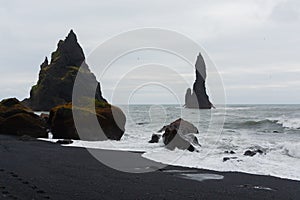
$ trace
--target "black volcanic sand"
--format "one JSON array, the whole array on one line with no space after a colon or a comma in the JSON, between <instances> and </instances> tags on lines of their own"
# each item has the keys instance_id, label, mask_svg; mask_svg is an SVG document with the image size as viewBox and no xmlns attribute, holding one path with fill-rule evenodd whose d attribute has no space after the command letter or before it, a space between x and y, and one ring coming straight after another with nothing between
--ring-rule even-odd
<instances>
[{"instance_id":1,"label":"black volcanic sand","mask_svg":"<svg viewBox=\"0 0 300 200\"><path fill-rule=\"evenodd\" d=\"M99 199L103 200L108 199L126 199L130 200L137 199L172 199L170 200L183 199L236 199L240 200L247 199L300 199L300 182L282 179L266 176L260 176L241 173L224 173L205 170L200 170L170 166L164 169L153 172L136 174L121 172L110 168L100 163L85 149L81 148L63 147L57 144L40 141L23 141L14 137L0 135L0 199L22 199L26 200L37 199L87 199ZM198 181L181 178L181 173L172 170L182 170L186 173L196 173L201 174L205 173L223 175L225 179L219 180L212 180ZM124 155L119 158L125 169L131 167L132 158L128 159L125 152L113 151L93 150L105 156ZM153 168L159 166L159 164L143 159L140 154L136 153L137 162L142 168L148 165ZM272 190L264 189L271 188Z\"/></svg>"}]
</instances>

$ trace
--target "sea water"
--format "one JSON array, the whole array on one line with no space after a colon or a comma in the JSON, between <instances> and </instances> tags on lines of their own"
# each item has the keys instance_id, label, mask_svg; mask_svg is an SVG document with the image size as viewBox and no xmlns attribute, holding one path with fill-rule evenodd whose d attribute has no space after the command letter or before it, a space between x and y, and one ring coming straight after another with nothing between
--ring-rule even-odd
<instances>
[{"instance_id":1,"label":"sea water","mask_svg":"<svg viewBox=\"0 0 300 200\"><path fill-rule=\"evenodd\" d=\"M145 152L141 155L148 159L166 164L189 167L207 169L221 171L244 172L254 174L267 175L296 180L300 180L300 105L225 105L227 107L217 106L217 109L207 110L187 109L177 105L132 105L128 106L120 106L127 116L126 129L125 133L120 141L103 141L99 142L75 141L71 146L132 151L138 151ZM192 123L198 127L199 133L196 135L202 147L197 147L198 152L192 152L176 149L172 151L165 148L161 140L157 143L152 144L148 143L153 133L155 133L164 126L174 121L180 117ZM243 155L246 150L255 150L257 149L263 150L262 154L257 154L252 157ZM233 158L224 162L223 157ZM236 154L230 154L226 152L234 151Z\"/></svg>"}]
</instances>

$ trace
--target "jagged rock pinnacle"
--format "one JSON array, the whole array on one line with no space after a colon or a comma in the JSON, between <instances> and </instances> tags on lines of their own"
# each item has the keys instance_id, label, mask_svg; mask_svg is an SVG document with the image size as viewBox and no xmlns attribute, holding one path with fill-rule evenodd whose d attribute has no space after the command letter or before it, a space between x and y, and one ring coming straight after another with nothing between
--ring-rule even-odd
<instances>
[{"instance_id":1,"label":"jagged rock pinnacle","mask_svg":"<svg viewBox=\"0 0 300 200\"><path fill-rule=\"evenodd\" d=\"M101 89L100 85L96 78L94 74L90 72L88 65L84 63L85 57L83 51L81 47L77 41L77 38L73 30L71 30L65 40L59 40L57 48L51 55L51 61L49 65L47 56L44 61L41 65L41 69L39 73L39 79L36 85L32 87L30 94L30 98L22 101L34 110L49 110L54 107L58 105L68 103L72 101L72 93L75 80L78 73L83 73L85 78L82 91L90 91L93 86L97 87L97 91L93 91L95 94L95 98L100 101L106 101L102 96ZM78 69L83 65L83 71Z\"/></svg>"},{"instance_id":2,"label":"jagged rock pinnacle","mask_svg":"<svg viewBox=\"0 0 300 200\"><path fill-rule=\"evenodd\" d=\"M60 65L80 66L83 62L85 58L83 51L77 40L77 37L73 30L71 30L65 40L60 40L57 46L57 50L51 54L51 64L54 63L60 63Z\"/></svg>"},{"instance_id":3,"label":"jagged rock pinnacle","mask_svg":"<svg viewBox=\"0 0 300 200\"><path fill-rule=\"evenodd\" d=\"M197 58L195 66L196 70L196 79L193 85L193 91L189 88L187 89L185 97L185 106L188 108L210 109L214 106L212 104L209 100L209 98L206 92L205 79L206 81L206 66L203 58L201 54L200 52Z\"/></svg>"},{"instance_id":4,"label":"jagged rock pinnacle","mask_svg":"<svg viewBox=\"0 0 300 200\"><path fill-rule=\"evenodd\" d=\"M70 42L68 41L77 42L77 37L73 30L71 29L67 37L66 38L65 42Z\"/></svg>"},{"instance_id":5,"label":"jagged rock pinnacle","mask_svg":"<svg viewBox=\"0 0 300 200\"><path fill-rule=\"evenodd\" d=\"M48 66L49 62L48 64L48 58L46 56L44 61L40 66L40 68L43 69L43 68Z\"/></svg>"}]
</instances>

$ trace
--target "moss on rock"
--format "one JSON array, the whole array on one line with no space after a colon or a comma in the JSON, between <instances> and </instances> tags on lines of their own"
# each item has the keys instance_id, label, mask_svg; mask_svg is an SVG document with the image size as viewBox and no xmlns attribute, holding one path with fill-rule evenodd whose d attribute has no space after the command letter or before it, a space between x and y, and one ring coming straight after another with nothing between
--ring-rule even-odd
<instances>
[{"instance_id":1,"label":"moss on rock","mask_svg":"<svg viewBox=\"0 0 300 200\"><path fill-rule=\"evenodd\" d=\"M89 105L85 107L75 107L70 103L58 106L54 108L50 111L50 115L49 120L51 124L51 131L54 138L59 139L70 139L93 140L105 140L109 139L114 140L120 140L124 133L125 129L126 118L123 112L119 108L103 102L96 100L86 100L85 102L92 101L94 104L93 108ZM85 127L80 127L81 134L79 135L76 129L73 117L73 110L79 118L80 122ZM103 131L99 130L99 126L93 124L90 119L95 115L102 130Z\"/></svg>"},{"instance_id":2,"label":"moss on rock","mask_svg":"<svg viewBox=\"0 0 300 200\"><path fill-rule=\"evenodd\" d=\"M23 105L20 101L15 98L11 98L9 99L5 99L0 102L0 134L7 134L20 136L24 135L28 135L32 137L48 137L47 130L47 125L45 121L41 119L38 115L34 114L31 109Z\"/></svg>"}]
</instances>

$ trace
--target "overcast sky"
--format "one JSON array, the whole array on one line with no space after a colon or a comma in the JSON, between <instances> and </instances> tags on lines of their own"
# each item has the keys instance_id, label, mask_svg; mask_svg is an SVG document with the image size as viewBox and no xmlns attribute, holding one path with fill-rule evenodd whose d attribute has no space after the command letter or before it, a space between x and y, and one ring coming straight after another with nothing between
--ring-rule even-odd
<instances>
[{"instance_id":1,"label":"overcast sky","mask_svg":"<svg viewBox=\"0 0 300 200\"><path fill-rule=\"evenodd\" d=\"M143 1L137 0L101 1L97 0L83 1L30 1L2 0L0 10L0 23L1 27L0 38L0 98L16 96L20 99L28 97L30 88L37 81L40 62L54 50L59 39L64 39L71 28L75 31L86 55L90 54L100 43L121 32L137 28L148 27L155 27L164 28L176 31L190 37L202 46L216 66L223 79L227 103L300 103L300 0L259 0L235 1L231 0L209 1L192 0L188 1L160 0ZM100 79L105 96L109 96L110 83ZM139 102L151 103L148 97L139 97ZM192 84L193 70L185 77L191 77Z\"/></svg>"}]
</instances>

